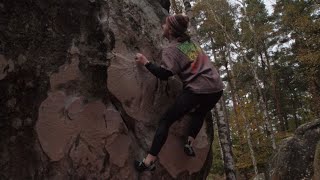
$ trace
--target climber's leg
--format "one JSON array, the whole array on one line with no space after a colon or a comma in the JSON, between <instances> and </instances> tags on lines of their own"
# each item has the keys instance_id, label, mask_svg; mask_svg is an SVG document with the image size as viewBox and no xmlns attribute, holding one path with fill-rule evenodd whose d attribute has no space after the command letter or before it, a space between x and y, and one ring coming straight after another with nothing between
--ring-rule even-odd
<instances>
[{"instance_id":1,"label":"climber's leg","mask_svg":"<svg viewBox=\"0 0 320 180\"><path fill-rule=\"evenodd\" d=\"M222 96L222 91L220 92L211 94L207 94L201 95L201 100L199 106L197 106L195 110L192 114L191 123L189 127L188 138L187 142L184 149L187 155L191 156L195 156L195 154L193 150L192 145L193 142L200 130L202 126L207 113L212 109Z\"/></svg>"},{"instance_id":2,"label":"climber's leg","mask_svg":"<svg viewBox=\"0 0 320 180\"><path fill-rule=\"evenodd\" d=\"M156 131L152 145L149 153L154 156L157 156L165 142L167 138L169 131L170 126L177 120L181 118L199 103L197 95L188 91L184 91L176 100L174 104L171 106L160 120L159 125Z\"/></svg>"},{"instance_id":3,"label":"climber's leg","mask_svg":"<svg viewBox=\"0 0 320 180\"><path fill-rule=\"evenodd\" d=\"M144 165L147 166L150 164L155 161L156 157L160 151L166 140L168 136L170 126L177 120L181 118L199 103L199 99L197 95L189 91L184 90L180 96L178 96L175 102L166 112L162 117L159 122L159 124L155 134L154 137L149 153L147 156L144 160ZM138 168L136 168L140 171L144 171Z\"/></svg>"}]
</instances>

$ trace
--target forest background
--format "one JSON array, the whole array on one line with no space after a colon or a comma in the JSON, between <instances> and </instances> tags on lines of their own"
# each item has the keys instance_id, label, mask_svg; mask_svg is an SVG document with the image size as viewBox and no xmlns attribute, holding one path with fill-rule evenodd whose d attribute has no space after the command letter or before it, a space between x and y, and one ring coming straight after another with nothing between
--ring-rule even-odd
<instances>
[{"instance_id":1,"label":"forest background","mask_svg":"<svg viewBox=\"0 0 320 180\"><path fill-rule=\"evenodd\" d=\"M320 9L320 3L315 0L279 0L275 1L267 0L197 0L190 3L196 29L197 38L211 58L215 66L219 68L226 87L223 99L220 103L224 116L224 120L229 128L228 138L232 145L232 152L236 171L243 179L249 179L262 172L266 172L272 156L276 151L280 141L291 136L296 129L301 125L319 118L320 114ZM216 137L213 145L214 160L211 170L211 177L221 177L224 173L223 153L220 146L222 142ZM187 1L171 0L171 14L184 13ZM216 127L215 136L218 137L218 131ZM215 118L219 118L217 112Z\"/></svg>"}]
</instances>

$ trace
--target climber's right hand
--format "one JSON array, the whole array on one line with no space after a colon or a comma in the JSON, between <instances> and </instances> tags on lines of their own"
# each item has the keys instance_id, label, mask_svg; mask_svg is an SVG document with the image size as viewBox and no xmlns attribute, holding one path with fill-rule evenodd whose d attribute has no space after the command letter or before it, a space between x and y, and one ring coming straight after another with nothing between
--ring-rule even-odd
<instances>
[{"instance_id":1,"label":"climber's right hand","mask_svg":"<svg viewBox=\"0 0 320 180\"><path fill-rule=\"evenodd\" d=\"M145 65L148 63L149 63L149 61L143 54L139 53L136 54L136 58L135 58L137 63Z\"/></svg>"}]
</instances>

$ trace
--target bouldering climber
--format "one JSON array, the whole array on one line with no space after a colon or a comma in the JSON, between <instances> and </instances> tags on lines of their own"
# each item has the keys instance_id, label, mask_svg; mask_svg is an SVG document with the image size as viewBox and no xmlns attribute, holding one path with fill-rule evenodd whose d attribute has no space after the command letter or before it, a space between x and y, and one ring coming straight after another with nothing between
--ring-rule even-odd
<instances>
[{"instance_id":1,"label":"bouldering climber","mask_svg":"<svg viewBox=\"0 0 320 180\"><path fill-rule=\"evenodd\" d=\"M203 124L206 114L211 110L221 97L223 92L223 84L217 71L208 57L199 46L195 44L187 33L189 22L189 18L182 14L167 16L164 24L162 25L163 37L167 38L170 42L168 46L162 50L162 54L161 65L158 65L148 60L143 54L139 53L136 54L136 62L145 66L153 75L162 80L166 80L171 76L178 75L183 84L183 90L174 103L163 115L160 120L150 149L146 158L140 161L136 160L135 163L135 167L140 173L147 170L151 171L155 170L155 161L157 160L157 156L165 142L168 136L170 126L177 120L181 118L192 110L191 117L191 121L183 151L189 156L195 156L194 150L192 147L193 142L200 130Z\"/></svg>"}]
</instances>

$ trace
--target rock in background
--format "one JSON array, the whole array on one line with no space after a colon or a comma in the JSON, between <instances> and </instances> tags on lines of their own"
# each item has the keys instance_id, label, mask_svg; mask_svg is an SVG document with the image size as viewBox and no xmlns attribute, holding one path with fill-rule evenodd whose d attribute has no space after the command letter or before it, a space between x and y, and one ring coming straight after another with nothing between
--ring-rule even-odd
<instances>
[{"instance_id":1,"label":"rock in background","mask_svg":"<svg viewBox=\"0 0 320 180\"><path fill-rule=\"evenodd\" d=\"M213 137L212 120L209 116L198 137L195 145L197 157L192 159L184 155L182 148L187 121L177 122L171 129L168 140L159 156L158 169L153 173L138 174L133 167L133 160L144 156L150 146L159 118L180 91L181 86L175 78L167 82L158 81L143 67L136 64L133 57L136 52L143 52L150 60L159 62L161 46L166 43L161 39L160 23L165 15L170 4L168 0L125 0L121 1L83 0L35 0L31 1L3 0L0 4L0 115L0 179L202 179L207 176L212 159L210 148Z\"/></svg>"},{"instance_id":2,"label":"rock in background","mask_svg":"<svg viewBox=\"0 0 320 180\"><path fill-rule=\"evenodd\" d=\"M315 148L320 145L320 120L315 120L315 121L303 125L298 128L295 132L294 136L282 141L279 147L278 151L272 160L270 173L272 180L295 180L308 179L319 180L319 149Z\"/></svg>"}]
</instances>

